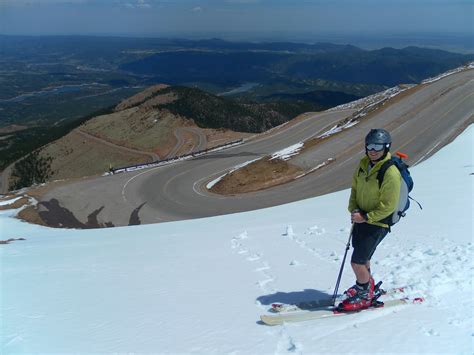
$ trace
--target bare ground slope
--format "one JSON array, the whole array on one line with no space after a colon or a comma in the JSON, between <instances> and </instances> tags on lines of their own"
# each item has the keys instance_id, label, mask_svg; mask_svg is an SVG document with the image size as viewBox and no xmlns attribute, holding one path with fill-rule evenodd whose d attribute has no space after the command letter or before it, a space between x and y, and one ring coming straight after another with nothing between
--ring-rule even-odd
<instances>
[{"instance_id":1,"label":"bare ground slope","mask_svg":"<svg viewBox=\"0 0 474 355\"><path fill-rule=\"evenodd\" d=\"M49 176L47 180L66 179L102 174L112 168L141 164L170 158L208 149L225 143L254 135L232 131L234 129L250 132L257 132L261 129L292 118L284 109L281 113L272 106L265 110L261 104L250 105L238 104L232 101L227 101L196 89L180 87L171 87L163 84L153 86L123 101L115 107L112 113L95 117L84 123L69 134L41 148L40 155L47 162L37 170L42 182L44 174ZM0 178L2 185L13 185L8 172ZM27 174L23 172L18 180L23 181ZM47 165L52 158L51 170ZM34 163L26 160L24 165ZM28 177L29 181L34 181L34 177Z\"/></svg>"}]
</instances>

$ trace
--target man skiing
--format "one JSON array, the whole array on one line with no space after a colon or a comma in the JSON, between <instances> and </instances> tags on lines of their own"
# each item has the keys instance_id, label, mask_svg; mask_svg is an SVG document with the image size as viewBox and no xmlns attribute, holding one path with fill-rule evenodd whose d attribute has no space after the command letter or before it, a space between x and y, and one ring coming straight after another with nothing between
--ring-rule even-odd
<instances>
[{"instance_id":1,"label":"man skiing","mask_svg":"<svg viewBox=\"0 0 474 355\"><path fill-rule=\"evenodd\" d=\"M345 298L339 306L344 310L351 311L366 308L371 305L374 294L374 282L370 270L370 260L377 246L391 229L384 220L394 212L398 204L401 181L401 175L396 166L390 166L385 173L383 181L380 187L377 178L377 174L384 162L391 159L390 149L392 141L389 132L383 129L372 129L365 138L365 146L366 154L361 160L353 176L348 209L351 214L351 222L353 223L352 236L353 253L351 259L351 265L356 277L356 284L344 292Z\"/></svg>"}]
</instances>

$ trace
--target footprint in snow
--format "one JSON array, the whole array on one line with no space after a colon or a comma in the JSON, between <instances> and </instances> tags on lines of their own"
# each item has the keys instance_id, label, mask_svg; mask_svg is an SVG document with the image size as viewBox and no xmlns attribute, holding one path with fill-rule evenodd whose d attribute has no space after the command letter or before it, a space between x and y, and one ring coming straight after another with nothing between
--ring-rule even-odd
<instances>
[{"instance_id":1,"label":"footprint in snow","mask_svg":"<svg viewBox=\"0 0 474 355\"><path fill-rule=\"evenodd\" d=\"M263 266L255 269L256 272L262 272L270 269L270 267L267 263L263 263Z\"/></svg>"},{"instance_id":2,"label":"footprint in snow","mask_svg":"<svg viewBox=\"0 0 474 355\"><path fill-rule=\"evenodd\" d=\"M233 239L248 239L248 235L247 231L245 231L242 233Z\"/></svg>"},{"instance_id":3,"label":"footprint in snow","mask_svg":"<svg viewBox=\"0 0 474 355\"><path fill-rule=\"evenodd\" d=\"M247 260L250 261L256 261L261 259L261 255L257 253L255 254L250 255L252 256L247 257Z\"/></svg>"},{"instance_id":4,"label":"footprint in snow","mask_svg":"<svg viewBox=\"0 0 474 355\"><path fill-rule=\"evenodd\" d=\"M295 234L291 225L289 225L286 227L286 231L281 235L283 236L292 238L296 235Z\"/></svg>"},{"instance_id":5,"label":"footprint in snow","mask_svg":"<svg viewBox=\"0 0 474 355\"><path fill-rule=\"evenodd\" d=\"M301 345L295 342L291 336L286 332L284 328L283 327L280 333L280 338L277 344L276 354L285 353L301 353Z\"/></svg>"},{"instance_id":6,"label":"footprint in snow","mask_svg":"<svg viewBox=\"0 0 474 355\"><path fill-rule=\"evenodd\" d=\"M237 239L233 238L231 241L231 245L232 249L235 249L241 247L242 245L243 244L239 243Z\"/></svg>"},{"instance_id":7,"label":"footprint in snow","mask_svg":"<svg viewBox=\"0 0 474 355\"><path fill-rule=\"evenodd\" d=\"M257 283L260 287L262 290L267 291L266 286L269 282L270 283L274 281L274 278L267 278L269 279L262 280L257 282Z\"/></svg>"},{"instance_id":8,"label":"footprint in snow","mask_svg":"<svg viewBox=\"0 0 474 355\"><path fill-rule=\"evenodd\" d=\"M242 255L248 261L254 263L260 264L260 266L254 269L256 272L260 272L262 279L256 282L262 290L267 293L275 293L276 291L270 286L267 285L276 279L267 270L271 269L270 265L266 262L262 260L262 253L249 249L244 240L249 238L247 231L246 231L231 239L231 246L237 254Z\"/></svg>"},{"instance_id":9,"label":"footprint in snow","mask_svg":"<svg viewBox=\"0 0 474 355\"><path fill-rule=\"evenodd\" d=\"M448 324L453 326L457 327L461 326L462 322L458 319L450 319L448 322Z\"/></svg>"},{"instance_id":10,"label":"footprint in snow","mask_svg":"<svg viewBox=\"0 0 474 355\"><path fill-rule=\"evenodd\" d=\"M305 233L305 234L314 235L321 235L326 233L326 230L324 228L320 228L320 227L316 225L314 226L309 228Z\"/></svg>"},{"instance_id":11,"label":"footprint in snow","mask_svg":"<svg viewBox=\"0 0 474 355\"><path fill-rule=\"evenodd\" d=\"M430 329L422 328L423 333L427 336L440 336L440 333L433 329Z\"/></svg>"},{"instance_id":12,"label":"footprint in snow","mask_svg":"<svg viewBox=\"0 0 474 355\"><path fill-rule=\"evenodd\" d=\"M333 262L335 262L340 261L340 257L339 253L335 252L337 251L332 251L329 256L330 256Z\"/></svg>"}]
</instances>

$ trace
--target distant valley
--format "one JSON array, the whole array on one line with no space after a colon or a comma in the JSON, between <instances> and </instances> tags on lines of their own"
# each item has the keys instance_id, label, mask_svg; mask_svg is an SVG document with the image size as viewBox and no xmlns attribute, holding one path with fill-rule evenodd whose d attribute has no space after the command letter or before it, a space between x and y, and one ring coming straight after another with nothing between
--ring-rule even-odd
<instances>
[{"instance_id":1,"label":"distant valley","mask_svg":"<svg viewBox=\"0 0 474 355\"><path fill-rule=\"evenodd\" d=\"M203 130L223 130L234 132L230 136L263 132L308 111L319 111L372 94L401 83L415 83L473 60L474 56L413 47L398 49L387 48L370 51L347 45L321 44L226 42L218 39L197 41L181 40L94 37L34 37L0 36L1 57L0 86L0 171L42 146L62 138L63 152L70 151L63 138L80 127L93 127L92 121L101 127L97 132L89 128L88 133L136 151L159 152L160 156L169 154L175 138L173 132L180 127L196 127ZM137 111L130 120L116 119L117 104L158 84L166 84L160 95L174 96L175 100L160 104L159 108L142 108L147 105L144 101L136 106ZM147 146L139 135L132 139L134 130L147 135L150 128L171 139L157 145ZM121 161L107 158L110 165L143 160L144 156L130 151L131 156ZM118 139L111 132L121 124L129 129L132 135ZM53 161L62 155L54 151L39 164L45 168ZM151 111L163 117L156 119L161 125L146 126ZM48 177L64 175L57 172L61 165L53 162ZM184 131L183 139L192 139L192 130ZM172 116L164 128L164 112ZM92 173L84 171L75 175Z\"/></svg>"}]
</instances>

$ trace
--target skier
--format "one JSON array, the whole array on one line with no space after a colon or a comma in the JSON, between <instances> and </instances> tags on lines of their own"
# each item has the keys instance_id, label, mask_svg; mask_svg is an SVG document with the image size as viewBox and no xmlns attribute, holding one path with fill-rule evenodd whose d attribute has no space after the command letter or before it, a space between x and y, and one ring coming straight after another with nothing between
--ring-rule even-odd
<instances>
[{"instance_id":1,"label":"skier","mask_svg":"<svg viewBox=\"0 0 474 355\"><path fill-rule=\"evenodd\" d=\"M370 307L374 294L374 281L370 269L370 260L376 248L391 229L384 219L394 212L398 204L401 181L400 171L394 166L390 166L387 170L380 188L377 178L377 173L384 162L391 158L390 149L392 141L389 132L383 129L372 129L365 138L365 146L366 154L361 160L353 176L351 192L348 209L351 214L351 222L353 223L352 238L353 253L351 259L351 265L356 277L356 284L344 292L345 298L340 305L342 309L350 311Z\"/></svg>"}]
</instances>

